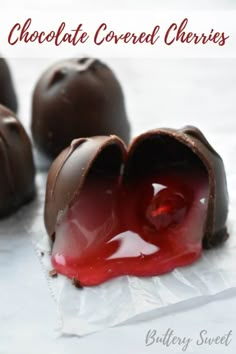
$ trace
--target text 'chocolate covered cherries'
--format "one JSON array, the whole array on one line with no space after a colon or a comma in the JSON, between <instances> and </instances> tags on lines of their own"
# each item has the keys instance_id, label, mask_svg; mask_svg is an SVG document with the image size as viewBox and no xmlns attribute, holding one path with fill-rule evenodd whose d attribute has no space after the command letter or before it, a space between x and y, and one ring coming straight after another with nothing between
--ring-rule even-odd
<instances>
[{"instance_id":1,"label":"text 'chocolate covered cherries'","mask_svg":"<svg viewBox=\"0 0 236 354\"><path fill-rule=\"evenodd\" d=\"M5 59L4 58L0 58L0 104L1 104L7 107L13 111L16 112L17 108L17 101L15 92L9 68Z\"/></svg>"},{"instance_id":2,"label":"text 'chocolate covered cherries'","mask_svg":"<svg viewBox=\"0 0 236 354\"><path fill-rule=\"evenodd\" d=\"M121 138L127 143L129 139L130 129L126 114L123 93L120 85L114 74L107 65L98 60L94 59L81 58L65 60L54 65L45 72L39 80L34 91L32 113L32 132L35 143L41 152L51 158L57 156L62 150L68 146L73 139L85 136L104 135L115 134Z\"/></svg>"},{"instance_id":3,"label":"text 'chocolate covered cherries'","mask_svg":"<svg viewBox=\"0 0 236 354\"><path fill-rule=\"evenodd\" d=\"M35 173L35 169L33 161L31 143L22 125L17 119L12 111L1 105L0 106L0 186L0 217L3 217L13 212L21 206L31 200L35 194L35 186L34 181Z\"/></svg>"},{"instance_id":4,"label":"text 'chocolate covered cherries'","mask_svg":"<svg viewBox=\"0 0 236 354\"><path fill-rule=\"evenodd\" d=\"M48 176L45 207L45 224L49 235L53 242L52 263L55 270L69 277L81 285L96 285L116 276L125 275L148 276L161 274L192 263L201 256L202 247L210 248L226 240L227 236L226 222L228 210L228 198L225 173L222 160L199 130L193 127L186 127L180 130L162 129L150 131L137 137L127 151L123 142L115 136L101 136L74 140L69 147L62 152L52 165Z\"/></svg>"}]
</instances>

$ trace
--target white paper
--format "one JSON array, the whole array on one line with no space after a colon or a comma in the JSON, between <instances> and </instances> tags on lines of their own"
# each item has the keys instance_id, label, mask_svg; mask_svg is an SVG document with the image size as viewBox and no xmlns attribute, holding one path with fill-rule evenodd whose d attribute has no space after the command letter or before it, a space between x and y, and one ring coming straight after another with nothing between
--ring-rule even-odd
<instances>
[{"instance_id":1,"label":"white paper","mask_svg":"<svg viewBox=\"0 0 236 354\"><path fill-rule=\"evenodd\" d=\"M43 208L39 209L37 220L29 231L31 235L38 255L49 284L50 291L56 302L62 333L82 336L124 323L129 322L148 319L154 315L158 316L164 308L188 300L206 296L211 296L229 289L236 287L235 269L236 265L235 251L236 247L236 241L231 223L231 217L229 217L228 226L231 237L226 243L217 248L204 252L200 260L190 266L179 268L168 274L154 277L141 278L130 276L123 276L104 283L98 286L86 287L79 289L73 286L70 280L60 274L55 278L49 277L49 272L52 268L50 261L50 246L48 237L42 227ZM40 189L44 190L45 177L42 176ZM233 198L231 205L232 211L236 203Z\"/></svg>"}]
</instances>

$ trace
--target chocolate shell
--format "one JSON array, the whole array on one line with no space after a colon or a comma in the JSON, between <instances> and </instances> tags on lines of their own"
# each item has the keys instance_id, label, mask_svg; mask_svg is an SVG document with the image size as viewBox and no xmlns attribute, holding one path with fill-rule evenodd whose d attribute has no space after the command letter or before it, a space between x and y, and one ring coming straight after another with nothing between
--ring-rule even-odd
<instances>
[{"instance_id":1,"label":"chocolate shell","mask_svg":"<svg viewBox=\"0 0 236 354\"><path fill-rule=\"evenodd\" d=\"M79 193L92 165L95 164L97 157L102 154L102 167L106 173L119 175L121 166L126 157L126 149L124 143L116 136L96 136L98 137L82 138L72 141L71 145L62 152L53 162L49 171L47 183L45 205L45 223L48 234L53 240L55 231L55 227L64 213Z\"/></svg>"},{"instance_id":2,"label":"chocolate shell","mask_svg":"<svg viewBox=\"0 0 236 354\"><path fill-rule=\"evenodd\" d=\"M117 136L102 136L78 139L73 141L70 146L63 151L52 164L49 172L46 191L45 212L45 223L48 234L53 241L55 237L55 230L68 209L79 196L87 177L92 170L99 168L105 174L122 175L122 183L125 185L153 170L160 171L168 164L172 167L188 164L203 171L208 181L209 191L207 202L205 219L202 238L204 248L210 248L226 240L228 236L226 224L228 209L228 196L224 166L222 159L211 146L201 132L195 127L188 126L180 130L168 129L157 129L138 136L127 150L124 143Z\"/></svg>"},{"instance_id":3,"label":"chocolate shell","mask_svg":"<svg viewBox=\"0 0 236 354\"><path fill-rule=\"evenodd\" d=\"M17 101L15 92L14 88L10 71L6 61L4 58L0 58L0 103L15 112L17 111Z\"/></svg>"},{"instance_id":4,"label":"chocolate shell","mask_svg":"<svg viewBox=\"0 0 236 354\"><path fill-rule=\"evenodd\" d=\"M100 61L95 59L80 58L82 59L70 59L59 62L48 69L40 78L34 90L32 108L32 132L35 143L39 150L49 158L53 158L59 154L62 150L68 146L73 139L86 136L105 135L115 134L121 138L127 143L130 136L130 127L127 119L123 94L122 89L116 77L109 67Z\"/></svg>"},{"instance_id":5,"label":"chocolate shell","mask_svg":"<svg viewBox=\"0 0 236 354\"><path fill-rule=\"evenodd\" d=\"M0 217L3 217L13 212L21 206L31 200L35 194L35 183L34 185L35 169L32 154L31 142L22 125L17 119L12 111L1 105L0 106L0 164L1 168L0 181Z\"/></svg>"}]
</instances>

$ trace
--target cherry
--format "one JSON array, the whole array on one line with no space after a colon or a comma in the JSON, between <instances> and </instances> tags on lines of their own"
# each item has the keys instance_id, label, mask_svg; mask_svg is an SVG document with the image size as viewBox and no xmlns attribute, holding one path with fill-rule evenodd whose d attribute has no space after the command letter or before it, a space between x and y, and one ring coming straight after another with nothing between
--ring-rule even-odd
<instances>
[{"instance_id":1,"label":"cherry","mask_svg":"<svg viewBox=\"0 0 236 354\"><path fill-rule=\"evenodd\" d=\"M181 191L159 185L154 185L154 188L160 187L162 189L155 193L153 199L147 209L146 213L146 217L149 221L155 228L157 231L165 228L172 227L177 224L182 222L189 208L190 202L188 195Z\"/></svg>"}]
</instances>

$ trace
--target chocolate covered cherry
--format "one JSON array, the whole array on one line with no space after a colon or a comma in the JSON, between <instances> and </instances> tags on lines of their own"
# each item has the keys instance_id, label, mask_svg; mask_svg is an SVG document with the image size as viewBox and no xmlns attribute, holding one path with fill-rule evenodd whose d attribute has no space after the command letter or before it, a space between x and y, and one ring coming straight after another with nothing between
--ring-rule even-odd
<instances>
[{"instance_id":1,"label":"chocolate covered cherry","mask_svg":"<svg viewBox=\"0 0 236 354\"><path fill-rule=\"evenodd\" d=\"M226 222L228 207L228 197L223 162L198 129L191 127L187 127L181 130L161 129L148 132L136 138L127 151L121 140L114 136L79 139L72 142L71 146L62 152L52 165L48 178L45 208L45 222L48 233L53 242L52 263L56 271L76 280L83 285L96 285L116 276L125 275L148 276L161 274L192 263L201 256L203 246L209 248L224 241L227 237Z\"/></svg>"},{"instance_id":2,"label":"chocolate covered cherry","mask_svg":"<svg viewBox=\"0 0 236 354\"><path fill-rule=\"evenodd\" d=\"M9 67L5 59L4 58L0 58L0 104L1 104L7 107L13 111L16 112L17 108L17 101L15 92Z\"/></svg>"},{"instance_id":3,"label":"chocolate covered cherry","mask_svg":"<svg viewBox=\"0 0 236 354\"><path fill-rule=\"evenodd\" d=\"M116 77L109 67L97 59L80 58L82 59L69 59L59 62L48 69L40 78L35 88L33 96L32 113L32 132L35 143L41 152L51 158L56 156L76 138L98 135L104 135L115 134L120 137L126 142L129 142L130 129L126 114L125 105L122 89Z\"/></svg>"},{"instance_id":4,"label":"chocolate covered cherry","mask_svg":"<svg viewBox=\"0 0 236 354\"><path fill-rule=\"evenodd\" d=\"M31 142L23 127L12 111L1 105L0 106L0 186L0 217L10 214L24 204L31 200L35 194L35 185L34 181L35 173L35 169L32 154Z\"/></svg>"}]
</instances>

